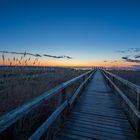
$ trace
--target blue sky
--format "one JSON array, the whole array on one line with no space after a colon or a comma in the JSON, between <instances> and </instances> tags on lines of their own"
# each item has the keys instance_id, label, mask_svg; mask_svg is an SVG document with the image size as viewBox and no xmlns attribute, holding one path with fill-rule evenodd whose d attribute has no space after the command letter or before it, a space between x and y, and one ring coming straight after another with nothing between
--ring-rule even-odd
<instances>
[{"instance_id":1,"label":"blue sky","mask_svg":"<svg viewBox=\"0 0 140 140\"><path fill-rule=\"evenodd\" d=\"M22 1L18 0L0 0L0 50L15 51L26 51L34 53L38 53L42 54L46 53L52 55L68 55L74 58L71 60L53 60L48 58L48 61L53 61L69 63L71 66L75 61L78 64L82 62L85 64L86 62L95 65L93 64L97 62L101 63L105 60L109 61L121 59L121 57L129 54L124 54L116 52L116 50L126 50L132 48L140 48L140 1L136 0L100 0L96 1L92 0L38 0L26 0ZM131 53L131 55L135 55L135 53Z\"/></svg>"}]
</instances>

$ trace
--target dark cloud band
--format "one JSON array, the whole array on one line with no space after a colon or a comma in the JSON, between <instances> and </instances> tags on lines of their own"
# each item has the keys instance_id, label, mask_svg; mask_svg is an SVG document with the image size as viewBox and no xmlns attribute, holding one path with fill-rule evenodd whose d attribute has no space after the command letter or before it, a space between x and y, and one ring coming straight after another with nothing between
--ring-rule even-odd
<instances>
[{"instance_id":1,"label":"dark cloud band","mask_svg":"<svg viewBox=\"0 0 140 140\"><path fill-rule=\"evenodd\" d=\"M127 57L123 57L121 58L127 62L131 62L140 63L140 60L135 59L131 59Z\"/></svg>"},{"instance_id":2,"label":"dark cloud band","mask_svg":"<svg viewBox=\"0 0 140 140\"><path fill-rule=\"evenodd\" d=\"M23 55L25 57L27 55L33 56L36 57L41 57L43 56L41 55L39 54L35 54L29 53L25 51L26 52L14 52L4 51L0 51L0 53L4 53L5 55L5 53L10 54L14 54ZM64 55L65 56L55 56L47 54L46 54L42 55L44 56L47 57L57 58L55 59L63 58L72 59L72 57Z\"/></svg>"}]
</instances>

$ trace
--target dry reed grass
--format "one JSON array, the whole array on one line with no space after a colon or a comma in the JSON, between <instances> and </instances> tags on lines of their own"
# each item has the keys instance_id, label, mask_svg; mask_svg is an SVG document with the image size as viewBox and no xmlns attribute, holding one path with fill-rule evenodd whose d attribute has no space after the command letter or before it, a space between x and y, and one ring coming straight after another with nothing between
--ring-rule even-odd
<instances>
[{"instance_id":1,"label":"dry reed grass","mask_svg":"<svg viewBox=\"0 0 140 140\"><path fill-rule=\"evenodd\" d=\"M126 70L113 70L109 71L129 81L135 84L140 86L140 71L136 71Z\"/></svg>"},{"instance_id":2,"label":"dry reed grass","mask_svg":"<svg viewBox=\"0 0 140 140\"><path fill-rule=\"evenodd\" d=\"M53 88L61 83L73 78L83 73L81 72L83 71L77 71L79 70L61 68L57 68L53 70L51 70L47 72L47 68L46 70L36 70L28 72L28 70L16 71L16 73L13 71L0 72L0 75L1 83L3 83L3 86L1 86L1 90L0 91L2 91L0 95L0 115L1 115L7 112L30 100L31 99L40 95L44 92L49 90Z\"/></svg>"}]
</instances>

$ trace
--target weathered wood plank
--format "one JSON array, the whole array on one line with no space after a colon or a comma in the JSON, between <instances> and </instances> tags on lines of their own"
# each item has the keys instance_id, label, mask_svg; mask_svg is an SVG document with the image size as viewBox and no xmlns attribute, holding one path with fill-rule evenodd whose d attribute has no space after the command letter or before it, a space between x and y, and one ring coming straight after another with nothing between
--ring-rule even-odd
<instances>
[{"instance_id":1,"label":"weathered wood plank","mask_svg":"<svg viewBox=\"0 0 140 140\"><path fill-rule=\"evenodd\" d=\"M73 124L74 125L68 125L67 127L68 131L69 129L75 131L85 132L90 134L94 134L95 136L95 134L99 136L102 136L102 138L109 137L113 139L115 138L120 139L125 139L129 140L127 139L131 140L136 138L134 136L129 134L130 133L122 133L124 132L120 133L116 133L116 131L114 132L111 128L110 130L106 129L101 128L103 127L98 127L94 128L96 127L89 128L87 125L87 127L81 126L83 125L77 126Z\"/></svg>"},{"instance_id":2,"label":"weathered wood plank","mask_svg":"<svg viewBox=\"0 0 140 140\"><path fill-rule=\"evenodd\" d=\"M79 135L75 134L77 135L69 133L68 133L64 132L66 133L61 133L59 136L58 134L56 140L98 140L94 138L95 139L91 138L93 139L89 138Z\"/></svg>"},{"instance_id":3,"label":"weathered wood plank","mask_svg":"<svg viewBox=\"0 0 140 140\"><path fill-rule=\"evenodd\" d=\"M66 125L70 126L68 125L70 125L74 127L75 126L83 127L88 128L98 129L98 130L102 129L102 130L110 132L110 131L114 131L116 133L123 134L121 133L133 136L132 131L131 130L133 129L127 129L125 126L124 129L122 129L123 127L120 129L120 126L118 127L114 125L106 125L108 124L104 125L97 121L98 122L92 122L86 123L81 121L74 123L73 121L69 121L65 123L67 124Z\"/></svg>"}]
</instances>

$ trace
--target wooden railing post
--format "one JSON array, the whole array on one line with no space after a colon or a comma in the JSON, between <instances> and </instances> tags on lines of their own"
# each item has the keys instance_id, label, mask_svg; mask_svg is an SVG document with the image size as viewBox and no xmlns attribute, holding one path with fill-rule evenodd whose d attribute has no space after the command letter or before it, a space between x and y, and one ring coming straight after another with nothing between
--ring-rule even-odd
<instances>
[{"instance_id":1,"label":"wooden railing post","mask_svg":"<svg viewBox=\"0 0 140 140\"><path fill-rule=\"evenodd\" d=\"M137 95L137 109L140 110L140 90L138 90Z\"/></svg>"},{"instance_id":2,"label":"wooden railing post","mask_svg":"<svg viewBox=\"0 0 140 140\"><path fill-rule=\"evenodd\" d=\"M137 123L136 129L136 133L138 136L139 138L140 136L140 119L138 118L137 117L137 121L136 125ZM137 108L139 112L140 110L140 90L138 90L137 97Z\"/></svg>"},{"instance_id":3,"label":"wooden railing post","mask_svg":"<svg viewBox=\"0 0 140 140\"><path fill-rule=\"evenodd\" d=\"M82 79L82 82L85 81L86 77L85 75ZM86 85L85 86L84 84L83 89L85 89Z\"/></svg>"},{"instance_id":4,"label":"wooden railing post","mask_svg":"<svg viewBox=\"0 0 140 140\"><path fill-rule=\"evenodd\" d=\"M66 100L68 99L68 94L67 96L68 91L66 87L64 90L63 88L61 95L62 93L61 100L61 104ZM67 115L67 110L65 110L62 114L61 121L63 122L65 119L66 113Z\"/></svg>"}]
</instances>

